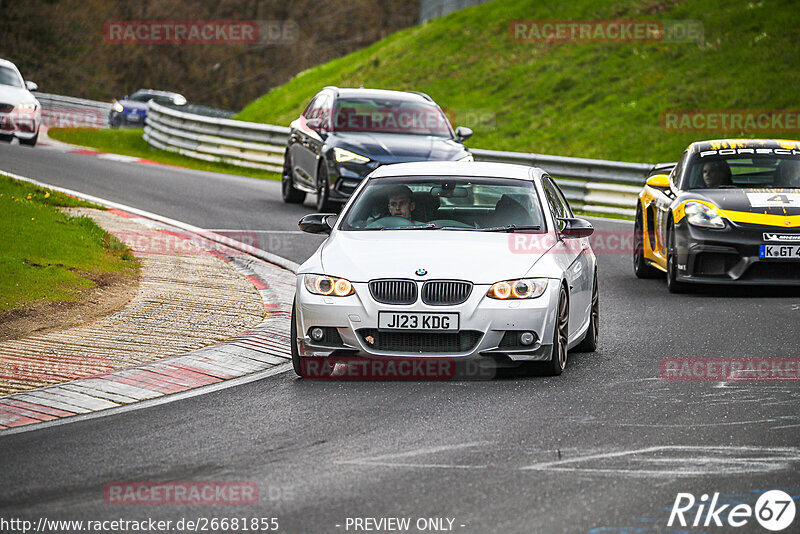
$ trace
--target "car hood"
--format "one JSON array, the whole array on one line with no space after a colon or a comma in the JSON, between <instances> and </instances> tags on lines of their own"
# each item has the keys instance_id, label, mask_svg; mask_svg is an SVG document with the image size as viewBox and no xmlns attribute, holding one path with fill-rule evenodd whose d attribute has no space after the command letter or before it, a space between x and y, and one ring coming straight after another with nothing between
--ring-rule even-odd
<instances>
[{"instance_id":1,"label":"car hood","mask_svg":"<svg viewBox=\"0 0 800 534\"><path fill-rule=\"evenodd\" d=\"M723 189L695 190L690 191L691 198L711 202L723 210L778 215L800 215L800 207L797 202L785 204L781 206L763 206L763 200L784 193L800 193L800 188L724 188Z\"/></svg>"},{"instance_id":2,"label":"car hood","mask_svg":"<svg viewBox=\"0 0 800 534\"><path fill-rule=\"evenodd\" d=\"M7 85L0 85L0 103L11 104L16 105L24 103L34 103L38 104L38 102L35 98L27 89L14 87Z\"/></svg>"},{"instance_id":3,"label":"car hood","mask_svg":"<svg viewBox=\"0 0 800 534\"><path fill-rule=\"evenodd\" d=\"M333 134L337 141L334 145L357 153L383 163L395 163L426 160L455 160L467 155L467 151L462 144L450 139L419 135L355 132L337 132Z\"/></svg>"},{"instance_id":4,"label":"car hood","mask_svg":"<svg viewBox=\"0 0 800 534\"><path fill-rule=\"evenodd\" d=\"M512 253L512 245L515 234L488 232L465 232L445 230L386 230L382 231L361 231L337 232L321 246L319 253L324 274L343 277L353 282L365 282L377 278L444 279L465 279L477 284L491 284L499 281L523 277L542 256L542 251L527 253ZM427 275L418 277L415 273L419 269L427 270Z\"/></svg>"}]
</instances>

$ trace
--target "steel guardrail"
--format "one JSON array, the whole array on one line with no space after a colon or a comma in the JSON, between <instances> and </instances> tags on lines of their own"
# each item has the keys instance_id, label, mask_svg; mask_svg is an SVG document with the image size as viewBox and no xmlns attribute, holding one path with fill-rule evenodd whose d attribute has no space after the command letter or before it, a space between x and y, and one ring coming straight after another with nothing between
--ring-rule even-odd
<instances>
[{"instance_id":1,"label":"steel guardrail","mask_svg":"<svg viewBox=\"0 0 800 534\"><path fill-rule=\"evenodd\" d=\"M49 127L77 127L102 128L108 126L108 116L112 107L112 103L38 92L33 92L35 97L41 105L43 122Z\"/></svg>"},{"instance_id":2,"label":"steel guardrail","mask_svg":"<svg viewBox=\"0 0 800 534\"><path fill-rule=\"evenodd\" d=\"M198 159L278 172L282 170L284 149L289 133L289 128L285 127L216 118L186 113L150 101L145 122L144 138L148 143L157 148L181 154Z\"/></svg>"},{"instance_id":3,"label":"steel guardrail","mask_svg":"<svg viewBox=\"0 0 800 534\"><path fill-rule=\"evenodd\" d=\"M154 147L199 159L278 172L282 171L284 150L290 130L286 127L201 116L180 111L150 102L145 124L144 139ZM540 167L555 177L573 208L587 212L627 216L635 215L636 198L654 164L624 162L476 149L470 149L477 161L504 162Z\"/></svg>"}]
</instances>

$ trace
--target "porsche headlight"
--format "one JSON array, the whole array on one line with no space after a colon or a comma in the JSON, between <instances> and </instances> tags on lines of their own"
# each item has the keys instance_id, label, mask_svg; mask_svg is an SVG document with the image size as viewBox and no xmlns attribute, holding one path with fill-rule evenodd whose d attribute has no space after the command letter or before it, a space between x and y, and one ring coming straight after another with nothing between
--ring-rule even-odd
<instances>
[{"instance_id":1,"label":"porsche headlight","mask_svg":"<svg viewBox=\"0 0 800 534\"><path fill-rule=\"evenodd\" d=\"M457 161L464 162L470 162L474 161L474 158L472 154L470 153L465 156L457 160Z\"/></svg>"},{"instance_id":2,"label":"porsche headlight","mask_svg":"<svg viewBox=\"0 0 800 534\"><path fill-rule=\"evenodd\" d=\"M528 279L518 279L498 282L492 285L487 294L488 297L500 300L513 300L537 298L543 294L547 287L547 279L540 279L530 278Z\"/></svg>"},{"instance_id":3,"label":"porsche headlight","mask_svg":"<svg viewBox=\"0 0 800 534\"><path fill-rule=\"evenodd\" d=\"M349 162L360 164L364 164L370 161L370 159L364 156L355 153L348 150L337 147L335 147L334 152L335 160L340 163Z\"/></svg>"},{"instance_id":4,"label":"porsche headlight","mask_svg":"<svg viewBox=\"0 0 800 534\"><path fill-rule=\"evenodd\" d=\"M124 109L123 105L118 102L113 103L113 107L114 111L121 113L125 110Z\"/></svg>"},{"instance_id":5,"label":"porsche headlight","mask_svg":"<svg viewBox=\"0 0 800 534\"><path fill-rule=\"evenodd\" d=\"M343 297L353 294L354 290L351 282L345 279L323 275L308 274L304 276L304 284L306 288L310 293L319 295Z\"/></svg>"},{"instance_id":6,"label":"porsche headlight","mask_svg":"<svg viewBox=\"0 0 800 534\"><path fill-rule=\"evenodd\" d=\"M35 103L21 103L16 106L17 110L22 111L31 111L35 110L37 106L36 105Z\"/></svg>"},{"instance_id":7,"label":"porsche headlight","mask_svg":"<svg viewBox=\"0 0 800 534\"><path fill-rule=\"evenodd\" d=\"M689 223L695 226L707 228L714 228L718 229L726 227L724 221L715 208L707 206L698 202L688 202L685 207L685 212Z\"/></svg>"}]
</instances>

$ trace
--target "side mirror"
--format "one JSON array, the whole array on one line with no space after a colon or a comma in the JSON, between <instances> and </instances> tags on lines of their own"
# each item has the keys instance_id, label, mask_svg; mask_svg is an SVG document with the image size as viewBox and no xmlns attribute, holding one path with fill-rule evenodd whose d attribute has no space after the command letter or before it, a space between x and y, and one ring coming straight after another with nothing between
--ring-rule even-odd
<instances>
[{"instance_id":1,"label":"side mirror","mask_svg":"<svg viewBox=\"0 0 800 534\"><path fill-rule=\"evenodd\" d=\"M306 121L306 125L312 130L316 132L318 132L319 131L322 124L322 122L321 118L313 118Z\"/></svg>"},{"instance_id":2,"label":"side mirror","mask_svg":"<svg viewBox=\"0 0 800 534\"><path fill-rule=\"evenodd\" d=\"M26 81L25 84L27 90L32 92L38 90L38 84L32 81Z\"/></svg>"},{"instance_id":3,"label":"side mirror","mask_svg":"<svg viewBox=\"0 0 800 534\"><path fill-rule=\"evenodd\" d=\"M299 229L304 232L318 234L323 233L329 235L333 227L333 219L337 215L333 213L314 213L302 217L298 224Z\"/></svg>"},{"instance_id":4,"label":"side mirror","mask_svg":"<svg viewBox=\"0 0 800 534\"><path fill-rule=\"evenodd\" d=\"M562 236L569 238L583 238L592 235L594 231L593 225L587 220L579 218L557 218L565 223L564 227L560 232Z\"/></svg>"},{"instance_id":5,"label":"side mirror","mask_svg":"<svg viewBox=\"0 0 800 534\"><path fill-rule=\"evenodd\" d=\"M670 189L670 184L668 175L661 174L657 174L652 176L647 179L646 184L648 186L659 189Z\"/></svg>"},{"instance_id":6,"label":"side mirror","mask_svg":"<svg viewBox=\"0 0 800 534\"><path fill-rule=\"evenodd\" d=\"M472 129L466 127L460 126L455 129L456 138L460 143L472 137L473 133Z\"/></svg>"}]
</instances>

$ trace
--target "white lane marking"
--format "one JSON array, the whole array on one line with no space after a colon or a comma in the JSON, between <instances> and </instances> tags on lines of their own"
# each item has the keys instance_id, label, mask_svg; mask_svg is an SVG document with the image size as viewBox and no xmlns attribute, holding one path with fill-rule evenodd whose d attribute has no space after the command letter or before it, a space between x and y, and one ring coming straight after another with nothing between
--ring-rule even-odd
<instances>
[{"instance_id":1,"label":"white lane marking","mask_svg":"<svg viewBox=\"0 0 800 534\"><path fill-rule=\"evenodd\" d=\"M435 463L413 463L385 461L395 459L407 458L437 453L439 452L478 447L492 446L495 443L482 441L421 448L399 453L393 453L357 459L336 461L335 463L368 466L399 467L426 468L470 469L484 469L488 467L487 465L445 464Z\"/></svg>"},{"instance_id":2,"label":"white lane marking","mask_svg":"<svg viewBox=\"0 0 800 534\"><path fill-rule=\"evenodd\" d=\"M519 469L522 470L553 471L610 475L672 477L743 474L754 472L770 472L789 469L791 465L800 461L800 449L787 447L738 447L716 446L657 446L651 447L586 455L556 461L536 463ZM673 457L662 458L647 455L663 454L676 453ZM613 461L625 458L624 465L615 465ZM579 463L589 463L582 467ZM659 465L664 467L652 468Z\"/></svg>"},{"instance_id":3,"label":"white lane marking","mask_svg":"<svg viewBox=\"0 0 800 534\"><path fill-rule=\"evenodd\" d=\"M116 154L106 153L102 153L95 156L99 159L101 159L113 161L127 163L134 163L139 162L142 158Z\"/></svg>"},{"instance_id":4,"label":"white lane marking","mask_svg":"<svg viewBox=\"0 0 800 534\"><path fill-rule=\"evenodd\" d=\"M520 468L522 470L536 470L564 464L597 459L605 459L656 450L660 447L650 447L650 448L634 450L626 450L615 452L607 452L573 458L547 462L543 462Z\"/></svg>"},{"instance_id":5,"label":"white lane marking","mask_svg":"<svg viewBox=\"0 0 800 534\"><path fill-rule=\"evenodd\" d=\"M343 464L364 466L377 467L397 467L420 468L426 469L430 468L451 469L484 469L489 467L486 465L468 465L446 464L405 463L385 462L361 461L341 461L335 463Z\"/></svg>"},{"instance_id":6,"label":"white lane marking","mask_svg":"<svg viewBox=\"0 0 800 534\"><path fill-rule=\"evenodd\" d=\"M648 423L633 423L611 422L606 424L615 424L619 426L648 427L662 428L661 427L675 428L692 427L690 428L701 427L726 426L735 425L746 425L768 423L776 422L776 419L759 419L761 420L742 421L711 423L694 423L696 424L684 423L669 424L663 423L654 424Z\"/></svg>"},{"instance_id":7,"label":"white lane marking","mask_svg":"<svg viewBox=\"0 0 800 534\"><path fill-rule=\"evenodd\" d=\"M800 449L789 447L759 447L701 446L654 446L635 449L601 452L552 461L544 461L521 467L515 466L492 465L493 469L521 471L538 471L565 472L579 477L603 475L641 477L668 478L719 475L739 475L751 473L765 473L793 469L800 460ZM438 452L481 446L494 446L490 441L423 448L399 453L339 461L334 463L371 467L409 468L414 469L485 469L490 466L484 464L421 462L408 462L408 458L421 456Z\"/></svg>"},{"instance_id":8,"label":"white lane marking","mask_svg":"<svg viewBox=\"0 0 800 534\"><path fill-rule=\"evenodd\" d=\"M391 453L383 455L373 456L368 459L379 460L394 458L403 458L435 453L438 452L468 448L480 446L484 446L493 445L493 442L481 441L476 442L470 442L458 444L444 445L414 449L409 451L397 453Z\"/></svg>"}]
</instances>

